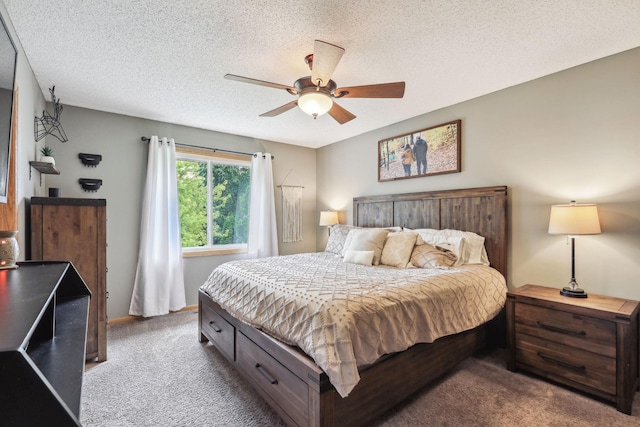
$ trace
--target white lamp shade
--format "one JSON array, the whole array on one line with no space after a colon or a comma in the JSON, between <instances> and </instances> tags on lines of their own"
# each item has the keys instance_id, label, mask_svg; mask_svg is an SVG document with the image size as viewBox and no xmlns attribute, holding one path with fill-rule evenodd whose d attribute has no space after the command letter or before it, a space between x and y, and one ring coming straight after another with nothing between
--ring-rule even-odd
<instances>
[{"instance_id":1,"label":"white lamp shade","mask_svg":"<svg viewBox=\"0 0 640 427\"><path fill-rule=\"evenodd\" d=\"M587 235L600 234L601 231L596 204L570 204L568 205L552 205L551 210L548 232L550 234L575 235Z\"/></svg>"},{"instance_id":2,"label":"white lamp shade","mask_svg":"<svg viewBox=\"0 0 640 427\"><path fill-rule=\"evenodd\" d=\"M314 117L322 115L328 112L331 108L333 104L331 97L324 92L313 89L301 94L298 100L298 106L306 113Z\"/></svg>"},{"instance_id":3,"label":"white lamp shade","mask_svg":"<svg viewBox=\"0 0 640 427\"><path fill-rule=\"evenodd\" d=\"M338 223L338 213L335 211L321 211L320 214L320 218L319 225L322 226L330 226Z\"/></svg>"}]
</instances>

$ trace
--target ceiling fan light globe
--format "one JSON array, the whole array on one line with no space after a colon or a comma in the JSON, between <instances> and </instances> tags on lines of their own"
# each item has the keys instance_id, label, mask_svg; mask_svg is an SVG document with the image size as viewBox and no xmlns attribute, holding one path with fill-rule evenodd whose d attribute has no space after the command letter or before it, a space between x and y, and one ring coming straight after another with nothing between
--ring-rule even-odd
<instances>
[{"instance_id":1,"label":"ceiling fan light globe","mask_svg":"<svg viewBox=\"0 0 640 427\"><path fill-rule=\"evenodd\" d=\"M333 105L333 101L329 95L321 91L312 90L301 94L298 101L298 106L306 113L314 117L315 118L328 112Z\"/></svg>"}]
</instances>

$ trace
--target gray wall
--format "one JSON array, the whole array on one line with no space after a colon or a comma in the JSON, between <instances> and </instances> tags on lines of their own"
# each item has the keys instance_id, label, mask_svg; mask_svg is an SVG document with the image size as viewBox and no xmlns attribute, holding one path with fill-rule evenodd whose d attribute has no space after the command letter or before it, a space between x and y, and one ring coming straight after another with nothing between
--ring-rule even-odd
<instances>
[{"instance_id":1,"label":"gray wall","mask_svg":"<svg viewBox=\"0 0 640 427\"><path fill-rule=\"evenodd\" d=\"M171 137L180 143L204 147L213 147L243 152L268 151L274 155L274 184L281 184L285 176L289 173L286 184L304 186L303 241L295 243L279 244L281 254L315 251L317 215L315 205L316 151L305 148L148 120L65 105L61 120L69 141L63 144L54 139L46 142L55 149L56 166L61 172L60 176L47 175L42 190L43 194L50 187L59 187L63 197L103 198L107 200L107 263L108 267L107 286L110 296L107 306L109 318L127 316L137 265L140 216L147 157L147 144L140 141L141 136L157 135ZM243 254L192 258L185 258L185 284L188 305L197 304L197 290L214 267L229 260L243 258ZM99 191L95 193L84 192L78 183L78 178L98 178L104 181ZM78 158L79 153L101 154L103 159L99 166L92 168L83 166ZM281 192L275 187L278 224L279 230L281 226ZM56 88L62 100L64 88Z\"/></svg>"},{"instance_id":2,"label":"gray wall","mask_svg":"<svg viewBox=\"0 0 640 427\"><path fill-rule=\"evenodd\" d=\"M581 203L598 203L603 234L578 238L576 242L576 273L578 282L589 292L636 299L640 299L640 170L640 48L610 57L465 102L319 149L317 157L318 207L343 211L344 222L351 223L352 197L357 196L498 185L509 185L510 242L508 283L511 288L530 283L559 287L565 285L570 276L570 250L565 237L547 234L550 206L575 199ZM454 120L462 119L462 173L377 183L377 144L379 140ZM318 249L324 248L327 234L319 234Z\"/></svg>"}]
</instances>

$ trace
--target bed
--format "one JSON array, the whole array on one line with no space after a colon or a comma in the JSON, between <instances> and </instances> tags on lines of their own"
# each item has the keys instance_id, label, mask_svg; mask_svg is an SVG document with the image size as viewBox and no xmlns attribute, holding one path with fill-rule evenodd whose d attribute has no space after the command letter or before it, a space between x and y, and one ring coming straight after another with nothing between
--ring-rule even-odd
<instances>
[{"instance_id":1,"label":"bed","mask_svg":"<svg viewBox=\"0 0 640 427\"><path fill-rule=\"evenodd\" d=\"M199 293L199 330L201 342L211 342L255 388L287 424L308 426L363 425L375 419L422 388L489 343L502 340L504 336L504 310L491 311L491 319L484 319L480 325L453 331L446 330L433 342L413 345L403 351L386 353L371 363L357 363L356 380L345 373L346 383L337 382L331 358L327 363L326 355L314 362L303 342L296 346L286 335L287 325L279 324L280 329L266 333L245 318L242 309L230 310L229 299L220 294L215 301L207 294L212 292L204 284ZM413 229L453 229L473 232L485 238L484 247L492 268L484 267L483 275L493 269L507 277L507 224L506 219L507 187L490 187L355 198L353 202L354 226L375 228L398 227ZM272 280L278 270L287 271L274 260L267 266L264 260L250 260L246 271L235 272L241 278L252 269L265 272L264 281ZM316 254L322 261L306 260L308 265L334 262L334 268L340 268L331 254ZM362 281L367 268L355 266L350 271ZM416 273L406 270L401 273L411 282ZM250 297L244 297L249 311L255 305ZM328 347L338 346L344 340L338 336ZM309 276L326 274L311 268ZM239 269L239 265L232 263L227 269ZM244 320L231 316L229 310ZM303 258L307 255L298 255L291 258ZM276 280L286 282L286 276Z\"/></svg>"}]
</instances>

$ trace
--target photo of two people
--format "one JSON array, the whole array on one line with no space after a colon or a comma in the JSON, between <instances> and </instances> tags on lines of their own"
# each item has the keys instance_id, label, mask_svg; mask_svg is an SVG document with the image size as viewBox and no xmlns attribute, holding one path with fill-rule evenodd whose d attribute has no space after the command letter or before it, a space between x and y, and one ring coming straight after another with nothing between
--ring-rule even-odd
<instances>
[{"instance_id":1,"label":"photo of two people","mask_svg":"<svg viewBox=\"0 0 640 427\"><path fill-rule=\"evenodd\" d=\"M378 154L379 166L378 181L386 181L449 173L460 172L461 121L457 120L429 128L379 141Z\"/></svg>"}]
</instances>

